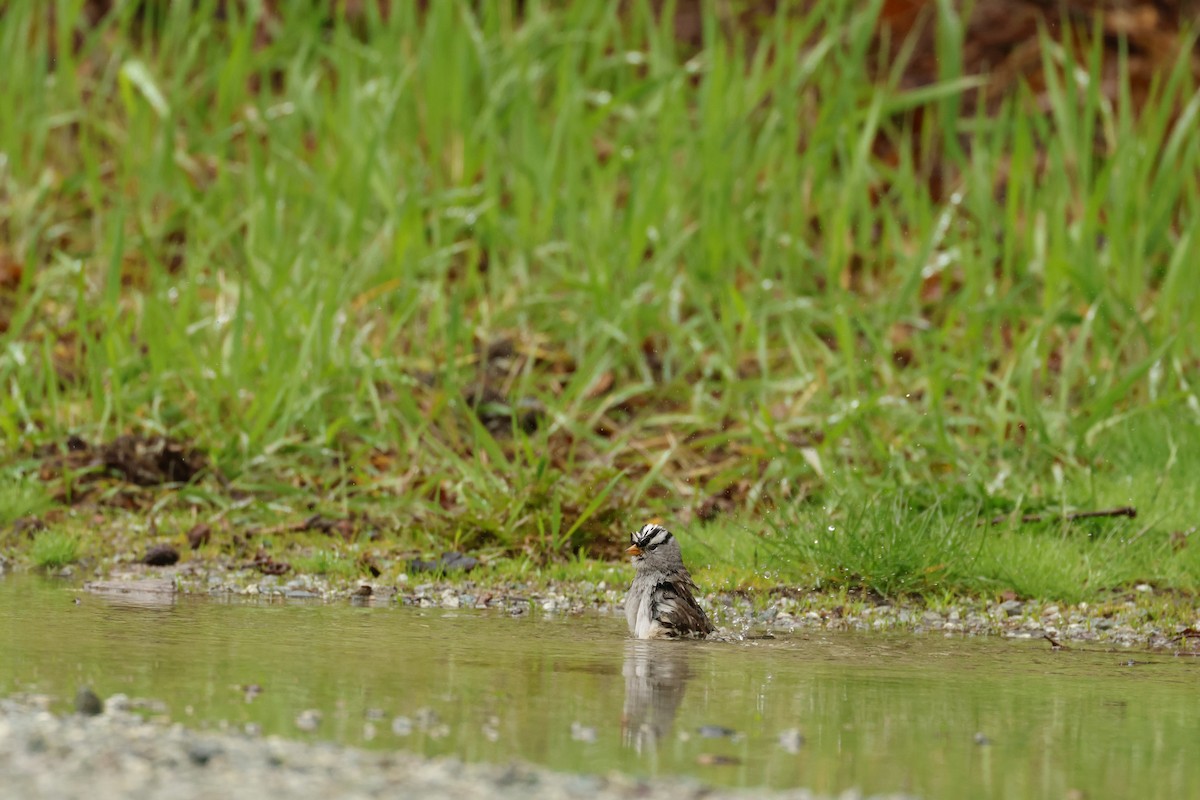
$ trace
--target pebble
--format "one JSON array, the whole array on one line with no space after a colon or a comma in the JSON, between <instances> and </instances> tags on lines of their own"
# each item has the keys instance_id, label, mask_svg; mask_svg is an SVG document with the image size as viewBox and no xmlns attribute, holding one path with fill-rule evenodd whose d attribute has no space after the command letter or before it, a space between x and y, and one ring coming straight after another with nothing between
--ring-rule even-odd
<instances>
[{"instance_id":1,"label":"pebble","mask_svg":"<svg viewBox=\"0 0 1200 800\"><path fill-rule=\"evenodd\" d=\"M295 719L295 724L298 729L305 732L313 732L318 728L323 716L320 711L315 709L307 709L300 712Z\"/></svg>"},{"instance_id":2,"label":"pebble","mask_svg":"<svg viewBox=\"0 0 1200 800\"><path fill-rule=\"evenodd\" d=\"M103 713L103 705L101 700L91 688L86 686L81 688L76 692L75 703L75 709L77 713L87 716L95 716Z\"/></svg>"},{"instance_id":3,"label":"pebble","mask_svg":"<svg viewBox=\"0 0 1200 800\"><path fill-rule=\"evenodd\" d=\"M123 693L117 693L108 697L103 704L105 713L113 713L129 711L132 709L133 705L129 697Z\"/></svg>"},{"instance_id":4,"label":"pebble","mask_svg":"<svg viewBox=\"0 0 1200 800\"><path fill-rule=\"evenodd\" d=\"M999 608L1006 616L1011 617L1020 615L1023 610L1023 605L1021 602L1014 600L1009 600L1000 604Z\"/></svg>"},{"instance_id":5,"label":"pebble","mask_svg":"<svg viewBox=\"0 0 1200 800\"><path fill-rule=\"evenodd\" d=\"M205 766L214 758L222 753L222 746L213 740L196 740L188 743L186 750L188 757L192 763L198 766Z\"/></svg>"}]
</instances>

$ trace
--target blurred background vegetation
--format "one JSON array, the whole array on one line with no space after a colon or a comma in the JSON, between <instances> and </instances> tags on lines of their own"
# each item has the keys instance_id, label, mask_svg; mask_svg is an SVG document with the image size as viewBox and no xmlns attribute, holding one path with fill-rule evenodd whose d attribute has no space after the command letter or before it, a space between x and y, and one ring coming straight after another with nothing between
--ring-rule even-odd
<instances>
[{"instance_id":1,"label":"blurred background vegetation","mask_svg":"<svg viewBox=\"0 0 1200 800\"><path fill-rule=\"evenodd\" d=\"M126 527L169 539L199 524L215 526L201 553L219 557L264 547L260 526L292 522L356 556L461 548L537 566L579 556L614 556L627 532L653 515L673 523L713 573L774 569L777 580L895 591L1002 591L1076 599L1142 582L1192 592L1200 583L1200 399L1198 53L1189 2L650 2L131 2L10 0L0 5L0 45L8 56L0 101L0 535L18 547L41 529Z\"/></svg>"}]
</instances>

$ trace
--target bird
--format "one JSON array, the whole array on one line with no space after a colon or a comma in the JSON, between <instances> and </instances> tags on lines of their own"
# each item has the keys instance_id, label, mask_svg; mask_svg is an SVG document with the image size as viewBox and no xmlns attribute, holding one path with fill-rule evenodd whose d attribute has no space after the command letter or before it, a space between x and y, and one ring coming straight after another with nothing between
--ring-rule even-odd
<instances>
[{"instance_id":1,"label":"bird","mask_svg":"<svg viewBox=\"0 0 1200 800\"><path fill-rule=\"evenodd\" d=\"M683 562L678 542L670 531L658 524L650 523L631 535L631 545L625 552L632 556L635 574L625 601L625 610L630 633L637 639L675 638L688 637L703 638L713 631L714 627L693 596L693 592L698 590Z\"/></svg>"}]
</instances>

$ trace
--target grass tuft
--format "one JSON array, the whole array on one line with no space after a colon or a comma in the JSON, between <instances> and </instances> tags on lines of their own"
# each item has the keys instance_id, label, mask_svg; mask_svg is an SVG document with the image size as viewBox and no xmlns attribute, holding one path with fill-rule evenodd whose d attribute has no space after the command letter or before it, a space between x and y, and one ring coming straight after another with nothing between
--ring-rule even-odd
<instances>
[{"instance_id":1,"label":"grass tuft","mask_svg":"<svg viewBox=\"0 0 1200 800\"><path fill-rule=\"evenodd\" d=\"M331 550L316 550L309 555L295 557L291 562L294 568L301 573L305 573L345 578L352 578L358 576L361 570L354 558L348 557Z\"/></svg>"},{"instance_id":2,"label":"grass tuft","mask_svg":"<svg viewBox=\"0 0 1200 800\"><path fill-rule=\"evenodd\" d=\"M0 529L21 518L37 516L53 506L53 501L48 487L38 480L10 473L0 476Z\"/></svg>"},{"instance_id":3,"label":"grass tuft","mask_svg":"<svg viewBox=\"0 0 1200 800\"><path fill-rule=\"evenodd\" d=\"M50 570L60 568L74 563L78 560L80 551L80 541L78 537L72 534L55 530L47 530L36 534L30 546L29 558L36 567Z\"/></svg>"}]
</instances>

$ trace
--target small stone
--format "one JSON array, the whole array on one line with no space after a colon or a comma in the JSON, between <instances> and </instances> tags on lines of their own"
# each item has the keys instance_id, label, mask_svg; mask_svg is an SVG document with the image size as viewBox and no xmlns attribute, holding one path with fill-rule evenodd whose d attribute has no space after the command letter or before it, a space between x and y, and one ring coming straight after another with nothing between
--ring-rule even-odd
<instances>
[{"instance_id":1,"label":"small stone","mask_svg":"<svg viewBox=\"0 0 1200 800\"><path fill-rule=\"evenodd\" d=\"M1023 610L1023 605L1020 601L1014 600L1009 600L1000 604L999 608L1006 616L1011 617L1016 616L1021 614Z\"/></svg>"},{"instance_id":2,"label":"small stone","mask_svg":"<svg viewBox=\"0 0 1200 800\"><path fill-rule=\"evenodd\" d=\"M986 746L992 743L989 737L987 737L983 732L978 732L974 734L973 740L976 745L981 746Z\"/></svg>"},{"instance_id":3,"label":"small stone","mask_svg":"<svg viewBox=\"0 0 1200 800\"><path fill-rule=\"evenodd\" d=\"M190 761L197 766L205 766L215 757L221 754L222 750L220 746L214 742L200 740L191 742L187 748L187 754Z\"/></svg>"},{"instance_id":4,"label":"small stone","mask_svg":"<svg viewBox=\"0 0 1200 800\"><path fill-rule=\"evenodd\" d=\"M178 551L172 546L168 544L158 544L149 548L142 559L142 563L149 566L161 567L173 565L178 562L180 557Z\"/></svg>"},{"instance_id":5,"label":"small stone","mask_svg":"<svg viewBox=\"0 0 1200 800\"><path fill-rule=\"evenodd\" d=\"M1153 591L1153 587L1148 584L1143 583L1135 586L1135 590L1144 593L1148 593Z\"/></svg>"},{"instance_id":6,"label":"small stone","mask_svg":"<svg viewBox=\"0 0 1200 800\"><path fill-rule=\"evenodd\" d=\"M103 713L103 704L100 698L90 687L85 686L79 688L75 697L75 712L88 716L95 716Z\"/></svg>"},{"instance_id":7,"label":"small stone","mask_svg":"<svg viewBox=\"0 0 1200 800\"><path fill-rule=\"evenodd\" d=\"M103 704L104 708L104 712L110 714L130 711L133 706L133 704L128 696L122 693L117 693L105 699Z\"/></svg>"},{"instance_id":8,"label":"small stone","mask_svg":"<svg viewBox=\"0 0 1200 800\"><path fill-rule=\"evenodd\" d=\"M321 711L314 709L307 709L299 713L295 720L295 724L298 729L305 732L312 732L316 730L321 722L322 716Z\"/></svg>"},{"instance_id":9,"label":"small stone","mask_svg":"<svg viewBox=\"0 0 1200 800\"><path fill-rule=\"evenodd\" d=\"M1103 617L1096 620L1094 624L1094 627L1099 630L1109 630L1116 626L1116 622L1110 618Z\"/></svg>"},{"instance_id":10,"label":"small stone","mask_svg":"<svg viewBox=\"0 0 1200 800\"><path fill-rule=\"evenodd\" d=\"M393 734L399 736L409 736L413 731L413 723L411 719L405 716L398 716L392 719L391 727Z\"/></svg>"}]
</instances>

